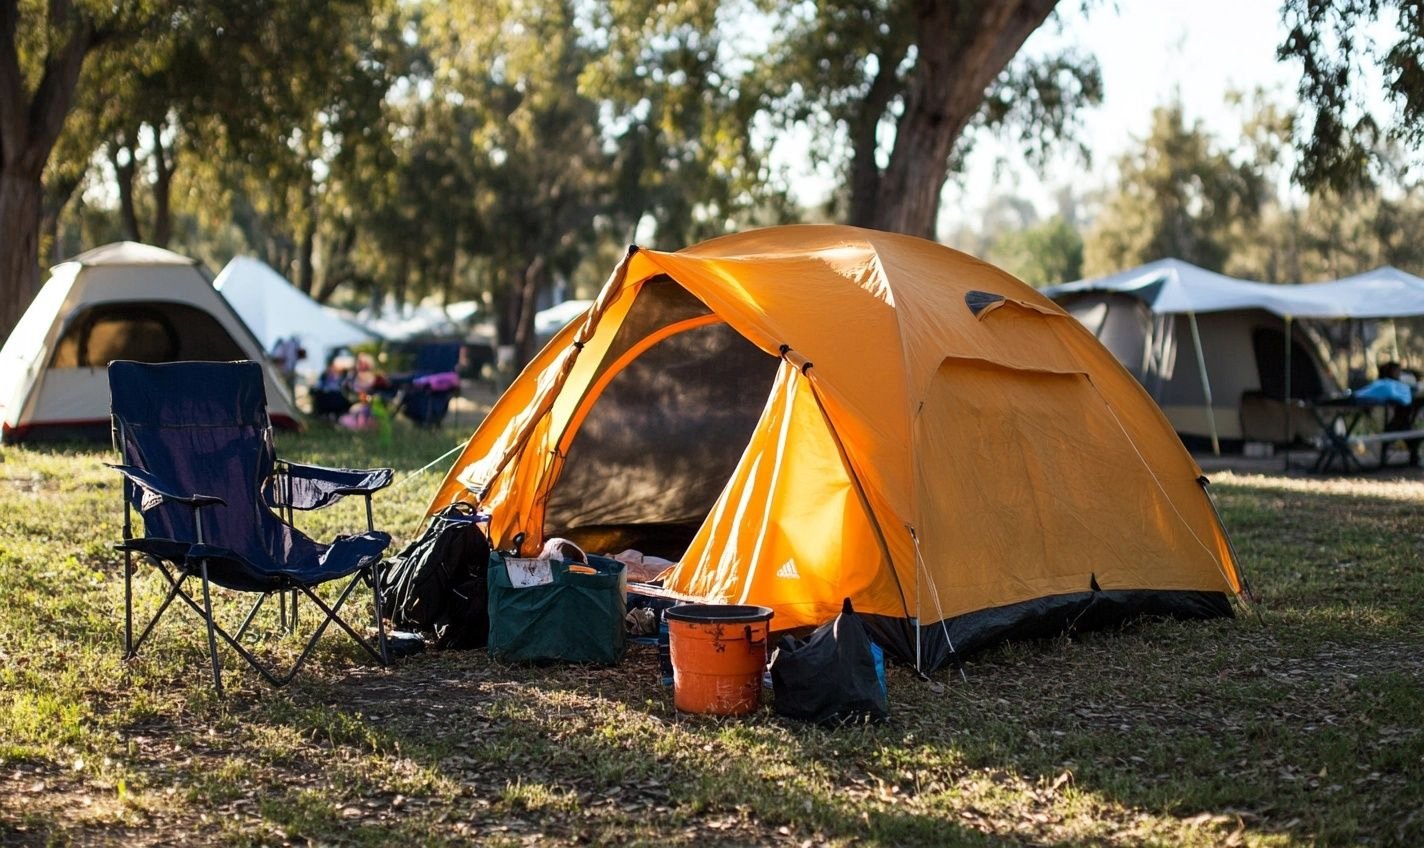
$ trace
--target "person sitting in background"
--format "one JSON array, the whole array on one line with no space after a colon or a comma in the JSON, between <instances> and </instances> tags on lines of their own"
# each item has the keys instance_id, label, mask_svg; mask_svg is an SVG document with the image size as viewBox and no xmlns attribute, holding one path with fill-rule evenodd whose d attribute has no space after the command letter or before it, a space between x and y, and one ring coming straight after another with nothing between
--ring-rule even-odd
<instances>
[{"instance_id":1,"label":"person sitting in background","mask_svg":"<svg viewBox=\"0 0 1424 848\"><path fill-rule=\"evenodd\" d=\"M311 392L313 415L331 419L345 414L350 408L351 402L347 394L350 382L350 373L341 368L337 357L333 356L328 362L325 369L319 377Z\"/></svg>"},{"instance_id":2,"label":"person sitting in background","mask_svg":"<svg viewBox=\"0 0 1424 848\"><path fill-rule=\"evenodd\" d=\"M1416 428L1414 423L1424 398L1420 390L1418 373L1411 369L1404 368L1401 363L1392 360L1382 364L1379 369L1379 379L1397 382L1409 394L1408 402L1394 403L1389 406L1385 426L1386 431L1407 431ZM1420 465L1421 438L1403 440L1409 454L1409 465L1416 467ZM1384 445L1381 452L1388 450L1388 445ZM1383 465L1384 454L1382 453L1381 460Z\"/></svg>"},{"instance_id":3,"label":"person sitting in background","mask_svg":"<svg viewBox=\"0 0 1424 848\"><path fill-rule=\"evenodd\" d=\"M271 352L270 357L277 366L289 389L295 388L297 366L300 359L305 355L297 335L278 339Z\"/></svg>"},{"instance_id":4,"label":"person sitting in background","mask_svg":"<svg viewBox=\"0 0 1424 848\"><path fill-rule=\"evenodd\" d=\"M353 382L353 386L355 390L364 394L374 393L389 388L389 382L383 373L376 370L374 358L368 353L360 353L356 359L356 372Z\"/></svg>"}]
</instances>

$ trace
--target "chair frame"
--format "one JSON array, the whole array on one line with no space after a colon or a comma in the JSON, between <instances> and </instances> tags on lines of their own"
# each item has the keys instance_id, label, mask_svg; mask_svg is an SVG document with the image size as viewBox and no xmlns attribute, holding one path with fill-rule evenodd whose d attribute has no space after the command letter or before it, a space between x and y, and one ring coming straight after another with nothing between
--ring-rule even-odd
<instances>
[{"instance_id":1,"label":"chair frame","mask_svg":"<svg viewBox=\"0 0 1424 848\"><path fill-rule=\"evenodd\" d=\"M382 589L382 561L378 558L352 574L334 603L329 605L314 591L314 586L288 579L280 586L260 593L234 634L215 622L207 557L199 558L197 571L134 546L133 506L139 485L125 468L111 465L125 475L123 495L124 504L123 541L113 546L124 553L125 602L124 659L132 660L174 600L180 600L205 622L215 691L223 697L222 664L217 648L218 636L273 686L280 687L293 680L332 621L383 667L390 662L384 622L384 601ZM303 647L299 656L284 673L270 668L240 643L266 601L275 594L279 600L279 629L288 634L295 634L298 622L298 599L304 594L325 616ZM159 607L134 639L133 579L136 572L134 553L148 559L169 586ZM376 635L374 642L358 633L339 613L359 583L364 580L372 587ZM206 507L227 507L221 498L196 493L184 495L144 487L166 499L191 506L196 544L204 544L203 514ZM287 484L280 491L283 503L275 505L277 518L295 529L292 490L292 463L274 459L274 477ZM374 531L372 500L373 490L352 490L343 494L361 494L365 500L367 531ZM202 580L202 604L183 587L190 576ZM122 425L115 420L115 446L123 444Z\"/></svg>"}]
</instances>

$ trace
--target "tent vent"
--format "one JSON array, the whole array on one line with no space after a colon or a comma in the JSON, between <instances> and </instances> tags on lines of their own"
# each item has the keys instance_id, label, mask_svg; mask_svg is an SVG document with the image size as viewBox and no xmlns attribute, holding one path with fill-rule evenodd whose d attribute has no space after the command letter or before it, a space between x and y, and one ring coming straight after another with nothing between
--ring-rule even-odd
<instances>
[{"instance_id":1,"label":"tent vent","mask_svg":"<svg viewBox=\"0 0 1424 848\"><path fill-rule=\"evenodd\" d=\"M1005 299L1002 295L993 294L976 290L971 290L965 294L965 304L976 317L986 308Z\"/></svg>"}]
</instances>

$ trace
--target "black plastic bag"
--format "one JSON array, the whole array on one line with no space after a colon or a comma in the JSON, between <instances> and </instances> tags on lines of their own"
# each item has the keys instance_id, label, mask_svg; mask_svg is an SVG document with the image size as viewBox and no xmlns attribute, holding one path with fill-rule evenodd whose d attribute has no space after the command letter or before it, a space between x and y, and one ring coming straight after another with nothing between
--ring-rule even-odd
<instances>
[{"instance_id":1,"label":"black plastic bag","mask_svg":"<svg viewBox=\"0 0 1424 848\"><path fill-rule=\"evenodd\" d=\"M816 630L804 641L790 636L783 637L772 657L771 666L775 710L779 714L832 727L855 723L879 723L889 719L888 697L883 683L883 655L871 640L863 624L846 598L842 612L832 621Z\"/></svg>"}]
</instances>

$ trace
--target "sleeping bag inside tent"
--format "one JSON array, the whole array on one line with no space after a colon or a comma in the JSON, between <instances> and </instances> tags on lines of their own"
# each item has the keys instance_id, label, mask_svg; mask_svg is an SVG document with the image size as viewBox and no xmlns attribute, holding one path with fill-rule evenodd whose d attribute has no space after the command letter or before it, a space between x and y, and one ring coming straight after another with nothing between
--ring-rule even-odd
<instances>
[{"instance_id":1,"label":"sleeping bag inside tent","mask_svg":"<svg viewBox=\"0 0 1424 848\"><path fill-rule=\"evenodd\" d=\"M726 236L674 253L631 248L584 317L562 330L503 394L446 476L429 509L465 500L489 512L492 544L534 555L548 537L568 537L593 553L634 549L675 560L663 588L687 600L770 606L777 630L820 624L836 616L847 597L888 650L926 670L1004 639L1107 626L1140 615L1227 617L1241 585L1230 548L1197 466L1142 387L1082 325L1034 290L993 266L943 246L916 238L839 226L790 226Z\"/></svg>"}]
</instances>

